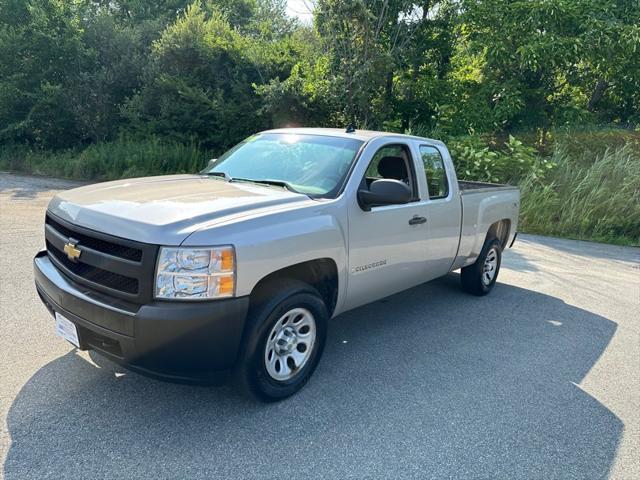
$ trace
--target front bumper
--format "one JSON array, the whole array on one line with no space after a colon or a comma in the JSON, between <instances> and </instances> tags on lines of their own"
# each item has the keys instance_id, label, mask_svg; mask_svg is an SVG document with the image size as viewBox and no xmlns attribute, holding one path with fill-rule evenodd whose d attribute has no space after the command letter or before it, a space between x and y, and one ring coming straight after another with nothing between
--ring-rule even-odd
<instances>
[{"instance_id":1,"label":"front bumper","mask_svg":"<svg viewBox=\"0 0 640 480\"><path fill-rule=\"evenodd\" d=\"M236 363L249 303L248 297L198 302L183 302L157 301L142 306L109 297L75 283L62 274L51 262L46 251L40 251L34 259L34 271L36 288L41 299L52 314L57 311L75 323L78 328L81 350L91 349L134 371L161 379L181 382L218 383L225 379Z\"/></svg>"}]
</instances>

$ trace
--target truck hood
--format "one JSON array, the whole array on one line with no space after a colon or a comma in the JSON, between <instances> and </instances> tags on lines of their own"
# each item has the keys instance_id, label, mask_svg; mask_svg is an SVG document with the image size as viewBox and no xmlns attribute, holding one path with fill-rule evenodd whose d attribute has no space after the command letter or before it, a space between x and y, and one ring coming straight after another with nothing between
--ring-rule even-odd
<instances>
[{"instance_id":1,"label":"truck hood","mask_svg":"<svg viewBox=\"0 0 640 480\"><path fill-rule=\"evenodd\" d=\"M268 210L293 207L297 203L312 202L307 196L291 192L281 188L245 183L229 183L223 179L191 175L174 175L123 180L90 185L62 192L55 196L50 203L48 209L53 214L77 225L120 237L152 244L179 245L189 235L205 224L229 221Z\"/></svg>"}]
</instances>

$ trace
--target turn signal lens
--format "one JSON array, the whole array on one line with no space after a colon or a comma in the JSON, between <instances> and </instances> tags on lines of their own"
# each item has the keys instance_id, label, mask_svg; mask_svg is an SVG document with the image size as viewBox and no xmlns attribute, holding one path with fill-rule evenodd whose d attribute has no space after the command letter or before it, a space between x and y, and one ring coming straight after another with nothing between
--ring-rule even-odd
<instances>
[{"instance_id":1,"label":"turn signal lens","mask_svg":"<svg viewBox=\"0 0 640 480\"><path fill-rule=\"evenodd\" d=\"M219 277L218 292L219 296L232 296L234 292L235 283L233 274L228 276Z\"/></svg>"},{"instance_id":2,"label":"turn signal lens","mask_svg":"<svg viewBox=\"0 0 640 480\"><path fill-rule=\"evenodd\" d=\"M229 248L221 251L221 258L220 262L222 271L232 271L234 268L234 254L233 250Z\"/></svg>"}]
</instances>

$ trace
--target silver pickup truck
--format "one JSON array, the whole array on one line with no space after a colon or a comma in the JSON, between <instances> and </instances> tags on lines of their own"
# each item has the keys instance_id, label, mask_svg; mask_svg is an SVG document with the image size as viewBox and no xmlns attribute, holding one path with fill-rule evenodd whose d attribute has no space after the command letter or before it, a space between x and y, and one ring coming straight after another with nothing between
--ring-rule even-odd
<instances>
[{"instance_id":1,"label":"silver pickup truck","mask_svg":"<svg viewBox=\"0 0 640 480\"><path fill-rule=\"evenodd\" d=\"M516 187L457 181L451 157L443 142L424 138L372 131L324 129L281 129L263 132L247 138L197 174L150 177L95 184L60 193L50 202L45 219L46 248L34 258L36 291L55 319L57 333L81 349L92 349L134 371L174 381L217 382L232 373L239 385L265 402L290 396L306 383L320 360L327 334L328 320L346 311L460 269L462 288L475 295L486 295L496 283L502 251L516 239L520 195Z\"/></svg>"}]
</instances>

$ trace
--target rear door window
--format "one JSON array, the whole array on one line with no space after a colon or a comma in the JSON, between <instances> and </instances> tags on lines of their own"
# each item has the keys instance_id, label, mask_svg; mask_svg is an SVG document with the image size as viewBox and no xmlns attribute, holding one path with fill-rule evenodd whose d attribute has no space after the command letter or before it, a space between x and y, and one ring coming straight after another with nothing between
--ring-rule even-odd
<instances>
[{"instance_id":1,"label":"rear door window","mask_svg":"<svg viewBox=\"0 0 640 480\"><path fill-rule=\"evenodd\" d=\"M434 147L424 145L420 147L420 152L424 167L428 189L430 199L446 198L449 192L447 176L443 159L438 149Z\"/></svg>"}]
</instances>

